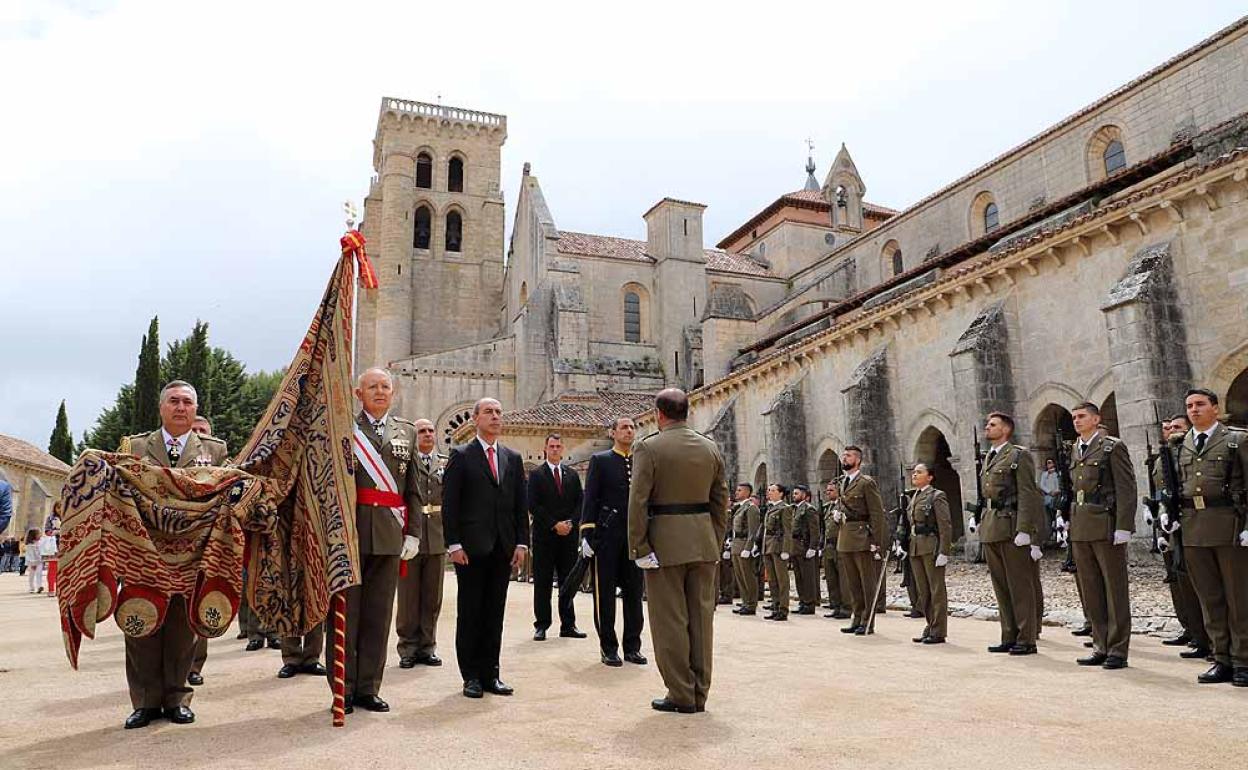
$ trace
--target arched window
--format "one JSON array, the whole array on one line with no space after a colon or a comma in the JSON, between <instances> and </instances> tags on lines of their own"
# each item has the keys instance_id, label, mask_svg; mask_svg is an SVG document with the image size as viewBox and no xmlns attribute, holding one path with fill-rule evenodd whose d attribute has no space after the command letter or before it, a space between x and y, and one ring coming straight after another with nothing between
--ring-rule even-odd
<instances>
[{"instance_id":1,"label":"arched window","mask_svg":"<svg viewBox=\"0 0 1248 770\"><path fill-rule=\"evenodd\" d=\"M894 275L900 275L904 270L904 265L902 251L899 249L892 254L892 267Z\"/></svg>"},{"instance_id":2,"label":"arched window","mask_svg":"<svg viewBox=\"0 0 1248 770\"><path fill-rule=\"evenodd\" d=\"M984 210L983 219L983 226L985 234L991 232L999 226L999 214L997 205L993 202L989 202Z\"/></svg>"},{"instance_id":3,"label":"arched window","mask_svg":"<svg viewBox=\"0 0 1248 770\"><path fill-rule=\"evenodd\" d=\"M448 192L463 192L464 188L464 164L462 158L458 157L451 157L448 163Z\"/></svg>"},{"instance_id":4,"label":"arched window","mask_svg":"<svg viewBox=\"0 0 1248 770\"><path fill-rule=\"evenodd\" d=\"M634 291L627 291L624 296L624 334L626 342L641 342L641 303L639 294Z\"/></svg>"},{"instance_id":5,"label":"arched window","mask_svg":"<svg viewBox=\"0 0 1248 770\"><path fill-rule=\"evenodd\" d=\"M422 152L418 154L416 162L416 187L423 189L432 189L432 158L427 152Z\"/></svg>"},{"instance_id":6,"label":"arched window","mask_svg":"<svg viewBox=\"0 0 1248 770\"><path fill-rule=\"evenodd\" d=\"M1103 154L1103 158L1106 175L1109 175L1126 166L1126 162L1125 151L1120 140L1114 139L1107 146Z\"/></svg>"},{"instance_id":7,"label":"arched window","mask_svg":"<svg viewBox=\"0 0 1248 770\"><path fill-rule=\"evenodd\" d=\"M449 252L460 252L462 249L462 215L457 211L453 210L447 213L446 220L445 250Z\"/></svg>"},{"instance_id":8,"label":"arched window","mask_svg":"<svg viewBox=\"0 0 1248 770\"><path fill-rule=\"evenodd\" d=\"M431 238L431 221L432 213L429 207L423 204L417 207L414 217L414 231L413 246L418 249L429 249Z\"/></svg>"},{"instance_id":9,"label":"arched window","mask_svg":"<svg viewBox=\"0 0 1248 770\"><path fill-rule=\"evenodd\" d=\"M895 240L889 240L884 246L881 253L881 259L880 278L882 280L890 276L895 276L901 274L904 270L904 262L903 255L898 242Z\"/></svg>"}]
</instances>

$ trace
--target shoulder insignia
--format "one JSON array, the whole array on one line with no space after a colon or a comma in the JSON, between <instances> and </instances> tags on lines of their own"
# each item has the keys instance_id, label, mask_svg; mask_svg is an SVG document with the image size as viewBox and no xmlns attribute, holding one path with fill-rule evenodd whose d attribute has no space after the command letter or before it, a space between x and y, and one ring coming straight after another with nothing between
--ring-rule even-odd
<instances>
[{"instance_id":1,"label":"shoulder insignia","mask_svg":"<svg viewBox=\"0 0 1248 770\"><path fill-rule=\"evenodd\" d=\"M414 425L414 421L404 418L397 416L393 416L392 418L394 421L408 425Z\"/></svg>"},{"instance_id":2,"label":"shoulder insignia","mask_svg":"<svg viewBox=\"0 0 1248 770\"><path fill-rule=\"evenodd\" d=\"M201 442L205 441L213 443L220 444L224 446L226 442L223 439L213 436L200 435Z\"/></svg>"}]
</instances>

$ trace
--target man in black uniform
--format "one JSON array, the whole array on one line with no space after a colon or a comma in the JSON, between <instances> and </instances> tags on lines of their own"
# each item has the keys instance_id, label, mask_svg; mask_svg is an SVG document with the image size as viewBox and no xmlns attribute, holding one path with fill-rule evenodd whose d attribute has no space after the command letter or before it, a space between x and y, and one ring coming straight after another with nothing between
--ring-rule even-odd
<instances>
[{"instance_id":1,"label":"man in black uniform","mask_svg":"<svg viewBox=\"0 0 1248 770\"><path fill-rule=\"evenodd\" d=\"M582 504L582 490L579 477L574 469L562 463L564 446L560 434L551 433L545 438L545 463L530 472L527 485L529 514L533 517L531 527L535 641L544 641L551 622L551 596L552 580L556 577L561 588L576 560L577 539L574 529L579 523ZM559 598L560 637L583 638L587 635L576 628L573 601L575 594L569 593L566 600Z\"/></svg>"},{"instance_id":2,"label":"man in black uniform","mask_svg":"<svg viewBox=\"0 0 1248 770\"><path fill-rule=\"evenodd\" d=\"M623 642L624 660L643 665L648 661L639 653L644 620L642 605L642 571L629 556L627 539L629 494L631 473L631 450L636 426L631 418L623 417L613 421L610 432L614 447L592 455L587 473L580 529L582 537L581 550L587 558L593 557L595 626L599 635L602 663L615 667L624 665L618 653L620 644L615 631L615 598L617 586L621 589L624 618Z\"/></svg>"}]
</instances>

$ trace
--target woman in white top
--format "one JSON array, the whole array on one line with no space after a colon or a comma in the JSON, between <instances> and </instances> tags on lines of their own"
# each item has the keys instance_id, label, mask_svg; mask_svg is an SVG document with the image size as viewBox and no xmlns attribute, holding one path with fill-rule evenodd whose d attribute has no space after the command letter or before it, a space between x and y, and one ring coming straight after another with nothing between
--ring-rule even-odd
<instances>
[{"instance_id":1,"label":"woman in white top","mask_svg":"<svg viewBox=\"0 0 1248 770\"><path fill-rule=\"evenodd\" d=\"M56 597L56 576L59 544L57 535L54 530L47 530L39 542L39 551L43 569L47 577L49 596Z\"/></svg>"},{"instance_id":2,"label":"woman in white top","mask_svg":"<svg viewBox=\"0 0 1248 770\"><path fill-rule=\"evenodd\" d=\"M25 542L26 546L25 551L29 593L42 593L44 589L43 580L43 567L40 544L42 536L38 529L32 529L27 532Z\"/></svg>"}]
</instances>

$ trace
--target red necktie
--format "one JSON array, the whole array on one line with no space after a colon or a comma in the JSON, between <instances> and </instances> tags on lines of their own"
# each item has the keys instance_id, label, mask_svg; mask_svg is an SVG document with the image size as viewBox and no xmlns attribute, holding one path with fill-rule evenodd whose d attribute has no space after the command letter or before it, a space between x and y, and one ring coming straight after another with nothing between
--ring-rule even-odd
<instances>
[{"instance_id":1,"label":"red necktie","mask_svg":"<svg viewBox=\"0 0 1248 770\"><path fill-rule=\"evenodd\" d=\"M495 456L495 448L491 446L492 447L487 447L487 455L490 468L495 482L497 483L499 479Z\"/></svg>"},{"instance_id":2,"label":"red necktie","mask_svg":"<svg viewBox=\"0 0 1248 770\"><path fill-rule=\"evenodd\" d=\"M557 489L557 493L561 495L562 494L561 471L557 465L555 469L554 476L555 484Z\"/></svg>"}]
</instances>

